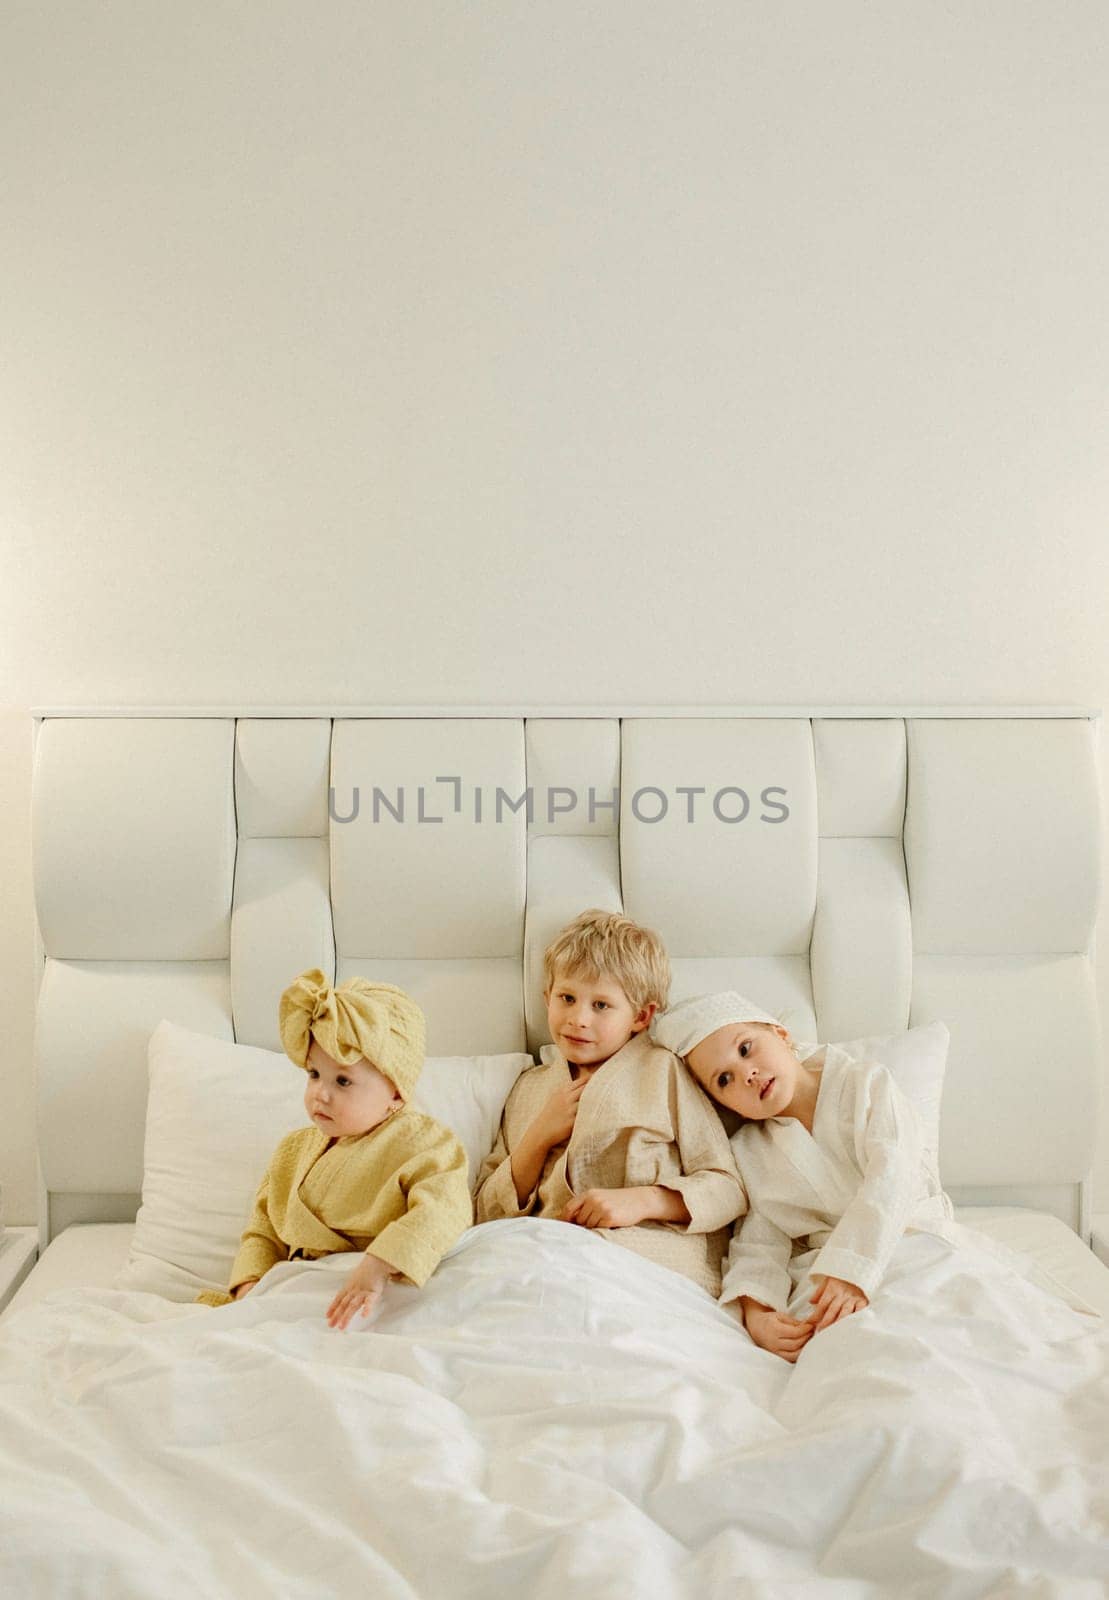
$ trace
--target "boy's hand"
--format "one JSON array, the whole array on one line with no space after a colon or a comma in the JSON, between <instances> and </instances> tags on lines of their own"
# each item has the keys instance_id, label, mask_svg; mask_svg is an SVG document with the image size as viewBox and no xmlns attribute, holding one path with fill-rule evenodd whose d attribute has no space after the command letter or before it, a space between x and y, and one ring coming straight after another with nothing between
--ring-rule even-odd
<instances>
[{"instance_id":1,"label":"boy's hand","mask_svg":"<svg viewBox=\"0 0 1109 1600\"><path fill-rule=\"evenodd\" d=\"M791 1364L795 1363L803 1347L816 1330L810 1320L799 1320L747 1298L742 1301L744 1322L754 1344L781 1357Z\"/></svg>"},{"instance_id":2,"label":"boy's hand","mask_svg":"<svg viewBox=\"0 0 1109 1600\"><path fill-rule=\"evenodd\" d=\"M396 1270L382 1259L365 1253L327 1309L327 1319L330 1326L344 1329L356 1312L367 1316L381 1297L385 1284Z\"/></svg>"},{"instance_id":3,"label":"boy's hand","mask_svg":"<svg viewBox=\"0 0 1109 1600\"><path fill-rule=\"evenodd\" d=\"M237 1286L233 1293L233 1299L237 1300L245 1296L260 1280L256 1278L247 1280Z\"/></svg>"},{"instance_id":4,"label":"boy's hand","mask_svg":"<svg viewBox=\"0 0 1109 1600\"><path fill-rule=\"evenodd\" d=\"M811 1296L813 1307L807 1315L813 1326L813 1331L820 1331L843 1317L867 1306L869 1302L867 1295L857 1286L845 1280L829 1276L815 1275L814 1281L821 1280L818 1290Z\"/></svg>"},{"instance_id":5,"label":"boy's hand","mask_svg":"<svg viewBox=\"0 0 1109 1600\"><path fill-rule=\"evenodd\" d=\"M533 1120L528 1132L548 1150L567 1141L572 1133L581 1096L589 1081L589 1075L584 1074L575 1080L554 1090Z\"/></svg>"},{"instance_id":6,"label":"boy's hand","mask_svg":"<svg viewBox=\"0 0 1109 1600\"><path fill-rule=\"evenodd\" d=\"M593 1188L574 1198L564 1209L561 1220L592 1228L616 1228L635 1225L653 1215L655 1210L655 1190L648 1185L617 1189Z\"/></svg>"}]
</instances>

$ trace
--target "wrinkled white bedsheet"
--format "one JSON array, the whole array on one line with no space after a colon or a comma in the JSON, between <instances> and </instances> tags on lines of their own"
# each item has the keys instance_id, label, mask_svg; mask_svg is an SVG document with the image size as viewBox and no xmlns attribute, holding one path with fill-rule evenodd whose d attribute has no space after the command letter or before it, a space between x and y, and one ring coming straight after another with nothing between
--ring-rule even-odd
<instances>
[{"instance_id":1,"label":"wrinkled white bedsheet","mask_svg":"<svg viewBox=\"0 0 1109 1600\"><path fill-rule=\"evenodd\" d=\"M624 1597L896 1597L1061 1596L1102 1600L1109 1591L1109 1332L1024 1280L1005 1256L964 1229L958 1248L926 1235L907 1235L871 1307L814 1337L795 1368L754 1347L728 1311L670 1271L573 1226L526 1218L471 1229L423 1290L392 1284L377 1316L340 1333L322 1315L351 1258L280 1265L247 1300L216 1311L117 1290L60 1290L8 1318L0 1330L0 1594L7 1600L280 1600Z\"/></svg>"}]
</instances>

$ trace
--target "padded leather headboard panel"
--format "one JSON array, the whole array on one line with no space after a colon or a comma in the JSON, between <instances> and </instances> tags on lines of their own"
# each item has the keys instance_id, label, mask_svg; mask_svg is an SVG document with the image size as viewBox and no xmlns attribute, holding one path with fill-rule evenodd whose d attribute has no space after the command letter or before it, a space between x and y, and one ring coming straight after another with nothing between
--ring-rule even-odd
<instances>
[{"instance_id":1,"label":"padded leather headboard panel","mask_svg":"<svg viewBox=\"0 0 1109 1600\"><path fill-rule=\"evenodd\" d=\"M1099 822L1093 730L1086 717L633 717L422 717L44 716L37 729L33 793L34 875L43 957L36 1046L40 1151L45 1187L54 1195L136 1194L141 1184L147 1036L163 1015L198 1030L277 1049L276 998L295 973L314 964L340 981L361 971L408 987L426 1011L433 1054L536 1049L546 1038L540 974L543 945L567 919L589 904L621 908L660 931L673 957L674 997L727 985L754 994L804 1037L845 1038L942 1018L952 1030L942 1137L943 1179L955 1190L1067 1189L1091 1166L1100 1059L1091 950L1099 876Z\"/></svg>"}]
</instances>

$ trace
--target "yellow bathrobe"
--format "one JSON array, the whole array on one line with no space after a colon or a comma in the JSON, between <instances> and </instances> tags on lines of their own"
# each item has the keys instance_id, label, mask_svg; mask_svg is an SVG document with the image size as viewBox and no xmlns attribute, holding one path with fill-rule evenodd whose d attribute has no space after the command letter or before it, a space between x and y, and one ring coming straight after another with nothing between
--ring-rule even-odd
<instances>
[{"instance_id":1,"label":"yellow bathrobe","mask_svg":"<svg viewBox=\"0 0 1109 1600\"><path fill-rule=\"evenodd\" d=\"M550 1150L535 1190L520 1204L511 1173L511 1153L554 1089L572 1081L567 1061L553 1044L543 1047L540 1066L525 1070L508 1097L496 1145L480 1171L475 1206L477 1222L530 1215L558 1219L569 1200L592 1187L612 1188L659 1185L680 1193L691 1216L688 1223L647 1222L631 1227L595 1231L694 1280L715 1296L720 1293L721 1267L734 1219L746 1210L747 1200L723 1127L714 1107L677 1057L640 1032L595 1071L581 1097L570 1141Z\"/></svg>"},{"instance_id":2,"label":"yellow bathrobe","mask_svg":"<svg viewBox=\"0 0 1109 1600\"><path fill-rule=\"evenodd\" d=\"M263 1178L229 1278L231 1291L247 1280L261 1278L272 1265L296 1255L311 1259L342 1251L367 1251L392 1265L416 1286L423 1286L443 1255L473 1222L466 1153L455 1135L435 1120L405 1106L366 1134L333 1139L311 1125L294 1131L281 1140ZM228 1304L232 1294L207 1293L197 1298L210 1305Z\"/></svg>"}]
</instances>

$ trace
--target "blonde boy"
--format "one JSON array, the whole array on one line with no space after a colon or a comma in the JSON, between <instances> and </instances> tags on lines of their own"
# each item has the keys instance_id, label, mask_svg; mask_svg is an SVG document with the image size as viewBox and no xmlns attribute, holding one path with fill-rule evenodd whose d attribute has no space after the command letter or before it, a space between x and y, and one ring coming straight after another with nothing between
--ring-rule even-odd
<instances>
[{"instance_id":1,"label":"blonde boy","mask_svg":"<svg viewBox=\"0 0 1109 1600\"><path fill-rule=\"evenodd\" d=\"M717 1295L731 1224L747 1204L722 1125L710 1102L673 1053L653 1043L645 1031L656 1011L666 1005L670 982L669 960L658 936L625 917L596 909L584 912L555 938L544 954L544 996L552 1042L541 1051L541 1064L524 1072L508 1098L497 1142L479 1174L475 1220L539 1216L581 1225L676 1270Z\"/></svg>"}]
</instances>

